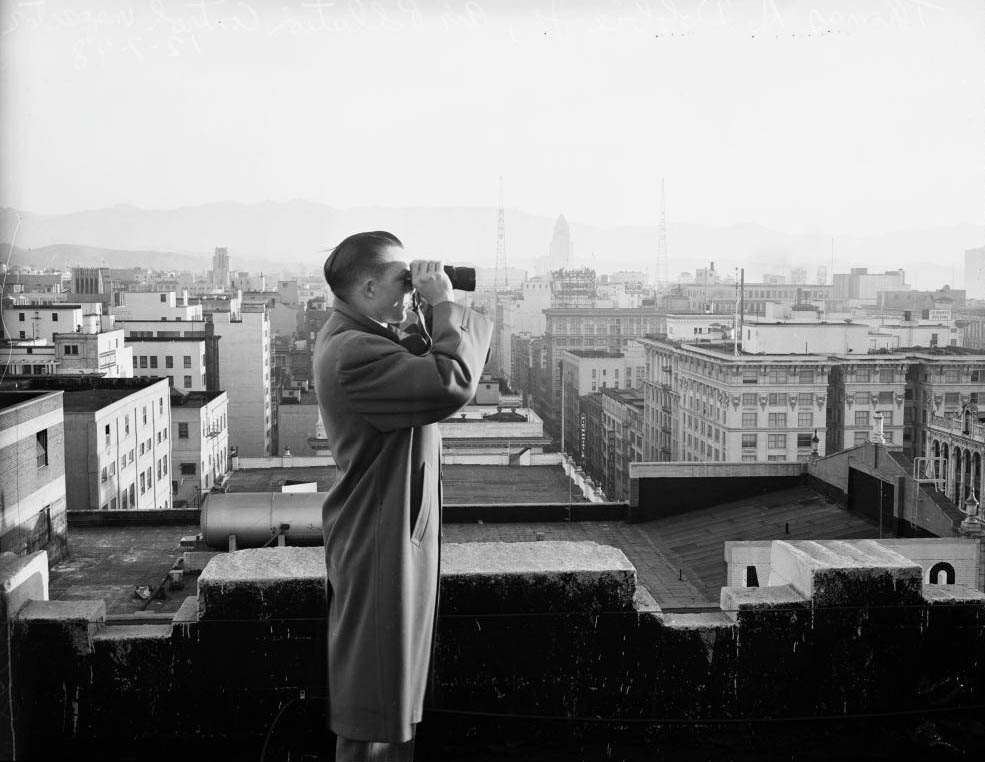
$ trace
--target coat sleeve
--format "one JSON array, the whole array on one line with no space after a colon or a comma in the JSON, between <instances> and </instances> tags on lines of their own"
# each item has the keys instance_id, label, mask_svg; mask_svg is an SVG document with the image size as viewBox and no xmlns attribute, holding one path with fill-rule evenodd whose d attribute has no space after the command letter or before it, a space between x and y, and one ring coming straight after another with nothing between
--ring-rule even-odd
<instances>
[{"instance_id":1,"label":"coat sleeve","mask_svg":"<svg viewBox=\"0 0 985 762\"><path fill-rule=\"evenodd\" d=\"M417 356L385 337L363 334L345 344L338 356L338 378L349 403L376 428L384 432L442 421L468 403L474 396L490 344L492 324L481 314L452 302L445 302L434 307L431 351L427 355Z\"/></svg>"}]
</instances>

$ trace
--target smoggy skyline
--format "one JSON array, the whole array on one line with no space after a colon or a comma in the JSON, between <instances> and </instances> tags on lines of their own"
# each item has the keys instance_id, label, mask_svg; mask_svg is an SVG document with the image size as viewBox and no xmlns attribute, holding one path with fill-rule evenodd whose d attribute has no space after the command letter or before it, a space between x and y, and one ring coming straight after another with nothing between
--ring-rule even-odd
<instances>
[{"instance_id":1,"label":"smoggy skyline","mask_svg":"<svg viewBox=\"0 0 985 762\"><path fill-rule=\"evenodd\" d=\"M362 206L496 206L502 174L507 207L604 226L656 224L662 178L666 178L668 218L714 225L752 222L790 233L862 234L985 221L985 91L979 73L985 69L985 5L964 0L870 0L850 2L534 2L526 4L467 2L209 2L2 2L0 20L0 205L50 215L123 204L165 209L223 201L248 203L302 198L343 208Z\"/></svg>"}]
</instances>

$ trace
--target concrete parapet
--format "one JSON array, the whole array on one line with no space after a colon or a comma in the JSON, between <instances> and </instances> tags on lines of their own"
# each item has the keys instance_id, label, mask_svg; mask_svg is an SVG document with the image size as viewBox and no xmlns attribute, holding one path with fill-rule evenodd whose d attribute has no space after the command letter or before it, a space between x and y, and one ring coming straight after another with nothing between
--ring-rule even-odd
<instances>
[{"instance_id":1,"label":"concrete parapet","mask_svg":"<svg viewBox=\"0 0 985 762\"><path fill-rule=\"evenodd\" d=\"M914 743L904 734L920 710L937 711L924 687L956 680L958 702L970 706L985 699L985 662L973 657L985 635L985 595L958 585L922 585L919 567L874 542L774 543L778 586L723 588L720 611L686 614L661 612L620 550L592 543L499 543L443 546L441 602L431 689L426 706L423 758L480 758L492 743L517 744L516 757L538 759L523 743L581 743L594 727L614 747L610 755L572 747L572 758L633 757L617 747L625 739L654 744L654 756L687 748L696 739L736 732L743 742L760 743L758 758L772 753L776 719L798 721L791 743L816 746L829 758L866 755L886 739L905 750ZM198 596L187 598L170 625L103 626L104 604L30 601L14 619L15 708L21 756L114 759L187 757L253 758L271 737L271 758L314 756L331 747L323 734L326 637L323 548L278 547L217 555L200 575ZM679 747L652 718L663 718L665 725L703 724ZM866 718L841 735L820 717ZM283 720L267 739L275 716ZM713 730L724 720L733 731ZM736 725L742 719L769 725ZM525 724L516 717L545 718ZM702 759L716 754L703 746Z\"/></svg>"},{"instance_id":2,"label":"concrete parapet","mask_svg":"<svg viewBox=\"0 0 985 762\"><path fill-rule=\"evenodd\" d=\"M788 584L798 592L811 600L813 606L856 606L918 603L921 598L923 572L921 566L872 540L836 541L774 541L771 550L770 586Z\"/></svg>"},{"instance_id":3,"label":"concrete parapet","mask_svg":"<svg viewBox=\"0 0 985 762\"><path fill-rule=\"evenodd\" d=\"M460 614L495 612L530 612L631 610L636 589L636 570L621 550L591 542L564 542L543 541L530 543L474 543L445 545L442 552L442 609Z\"/></svg>"}]
</instances>

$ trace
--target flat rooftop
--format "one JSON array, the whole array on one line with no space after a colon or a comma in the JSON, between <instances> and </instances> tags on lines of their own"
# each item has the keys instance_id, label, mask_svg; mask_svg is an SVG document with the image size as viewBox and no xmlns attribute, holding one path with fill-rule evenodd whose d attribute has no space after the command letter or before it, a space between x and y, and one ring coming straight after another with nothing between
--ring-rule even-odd
<instances>
[{"instance_id":1,"label":"flat rooftop","mask_svg":"<svg viewBox=\"0 0 985 762\"><path fill-rule=\"evenodd\" d=\"M52 392L46 390L44 391L0 391L0 410L6 409L41 397Z\"/></svg>"},{"instance_id":2,"label":"flat rooftop","mask_svg":"<svg viewBox=\"0 0 985 762\"><path fill-rule=\"evenodd\" d=\"M852 513L806 486L798 486L675 516L645 522L599 521L524 523L444 523L444 542L525 542L541 540L594 541L621 549L637 569L638 577L663 609L718 608L720 589L725 583L724 542L740 540L774 540L879 539L878 524ZM136 585L156 586L182 553L179 545L181 537L199 533L199 525L138 525L118 527L69 527L70 557L51 569L50 594L51 600L106 600L108 614L136 613L144 603L133 594ZM164 600L152 600L145 611L173 613L194 590L193 582L182 590L167 591ZM446 477L445 494L458 488ZM526 494L513 502L533 502L533 495ZM501 479L495 484L501 490L506 486Z\"/></svg>"},{"instance_id":3,"label":"flat rooftop","mask_svg":"<svg viewBox=\"0 0 985 762\"><path fill-rule=\"evenodd\" d=\"M483 466L446 464L441 467L444 504L450 505L540 503L567 503L570 495L573 502L587 502L579 490L564 473L562 466ZM327 492L338 478L338 469L332 465L297 468L274 468L239 470L231 473L227 492L262 492L279 491L283 483L316 482L318 492Z\"/></svg>"}]
</instances>

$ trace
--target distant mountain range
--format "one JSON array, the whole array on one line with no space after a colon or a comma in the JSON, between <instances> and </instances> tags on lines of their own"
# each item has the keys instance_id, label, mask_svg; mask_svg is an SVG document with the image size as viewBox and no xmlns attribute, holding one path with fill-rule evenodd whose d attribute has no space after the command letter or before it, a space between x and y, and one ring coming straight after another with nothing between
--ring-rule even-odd
<instances>
[{"instance_id":1,"label":"distant mountain range","mask_svg":"<svg viewBox=\"0 0 985 762\"><path fill-rule=\"evenodd\" d=\"M175 269L208 270L215 246L228 247L232 269L269 272L318 270L328 249L353 231L389 229L403 240L411 256L438 256L451 263L491 267L496 261L497 209L474 207L337 209L311 201L254 204L218 203L167 210L146 210L126 205L62 215L40 215L23 212L10 264L65 266L83 263ZM669 275L715 263L716 269L729 273L735 267L745 267L747 280L759 280L764 273L787 274L792 266L806 267L809 281L815 282L819 266L842 273L850 267L868 266L872 272L903 267L916 287L962 286L964 250L985 244L985 225L962 225L833 239L824 233L791 235L750 223L725 227L669 222L668 227ZM570 221L575 265L588 265L603 273L624 269L654 272L657 226L603 228ZM546 255L556 220L510 209L506 211L507 264L532 271L536 258ZM17 211L0 208L0 240L8 247L17 223Z\"/></svg>"}]
</instances>

